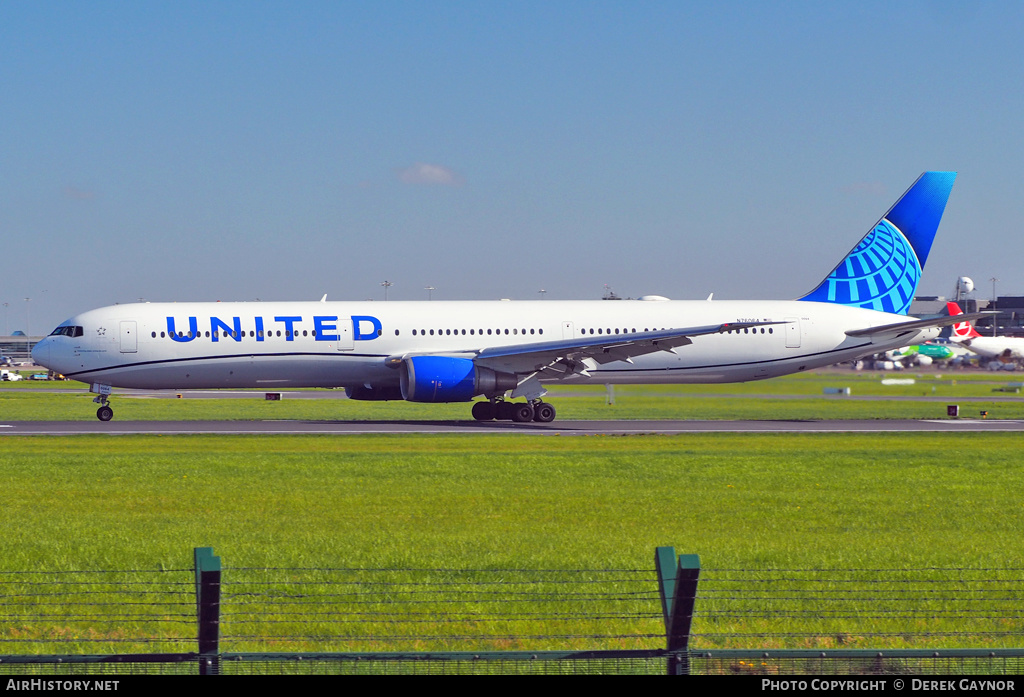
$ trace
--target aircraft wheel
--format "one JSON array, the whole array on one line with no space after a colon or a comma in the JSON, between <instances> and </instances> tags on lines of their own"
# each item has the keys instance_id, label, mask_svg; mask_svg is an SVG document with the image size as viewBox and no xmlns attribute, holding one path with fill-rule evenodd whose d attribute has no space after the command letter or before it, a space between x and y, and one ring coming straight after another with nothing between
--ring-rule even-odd
<instances>
[{"instance_id":1,"label":"aircraft wheel","mask_svg":"<svg viewBox=\"0 0 1024 697\"><path fill-rule=\"evenodd\" d=\"M472 415L475 420L482 421L486 421L493 420L496 415L495 405L490 402L484 401L474 403L472 410Z\"/></svg>"},{"instance_id":2,"label":"aircraft wheel","mask_svg":"<svg viewBox=\"0 0 1024 697\"><path fill-rule=\"evenodd\" d=\"M96 413L97 417L100 421L107 422L111 420L113 416L113 412L112 408L106 405L102 405L104 406L99 407Z\"/></svg>"},{"instance_id":3,"label":"aircraft wheel","mask_svg":"<svg viewBox=\"0 0 1024 697\"><path fill-rule=\"evenodd\" d=\"M533 405L526 403L518 403L513 405L512 418L513 421L518 423L529 422L534 419L534 410Z\"/></svg>"},{"instance_id":4,"label":"aircraft wheel","mask_svg":"<svg viewBox=\"0 0 1024 697\"><path fill-rule=\"evenodd\" d=\"M552 422L556 416L556 411L552 404L541 402L534 405L534 413L533 420L537 422L546 423Z\"/></svg>"},{"instance_id":5,"label":"aircraft wheel","mask_svg":"<svg viewBox=\"0 0 1024 697\"><path fill-rule=\"evenodd\" d=\"M513 420L514 416L513 411L516 405L511 402L502 401L495 404L495 419L500 420Z\"/></svg>"}]
</instances>

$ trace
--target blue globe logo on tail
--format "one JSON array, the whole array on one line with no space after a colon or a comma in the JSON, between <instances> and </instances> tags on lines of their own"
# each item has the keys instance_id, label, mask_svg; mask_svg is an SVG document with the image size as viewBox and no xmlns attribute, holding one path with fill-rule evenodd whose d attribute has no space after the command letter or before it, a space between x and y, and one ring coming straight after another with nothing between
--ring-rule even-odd
<instances>
[{"instance_id":1,"label":"blue globe logo on tail","mask_svg":"<svg viewBox=\"0 0 1024 697\"><path fill-rule=\"evenodd\" d=\"M908 313L941 218L956 176L956 172L925 172L860 242L812 292L799 300L833 303L904 315Z\"/></svg>"},{"instance_id":2,"label":"blue globe logo on tail","mask_svg":"<svg viewBox=\"0 0 1024 697\"><path fill-rule=\"evenodd\" d=\"M898 229L886 220L881 220L816 290L801 299L855 306L892 313L907 314L923 270L910 243Z\"/></svg>"}]
</instances>

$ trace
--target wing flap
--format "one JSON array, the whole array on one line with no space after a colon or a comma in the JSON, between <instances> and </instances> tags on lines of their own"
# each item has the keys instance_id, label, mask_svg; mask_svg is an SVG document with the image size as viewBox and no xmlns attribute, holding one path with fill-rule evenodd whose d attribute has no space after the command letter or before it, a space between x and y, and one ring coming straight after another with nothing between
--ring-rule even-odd
<instances>
[{"instance_id":1,"label":"wing flap","mask_svg":"<svg viewBox=\"0 0 1024 697\"><path fill-rule=\"evenodd\" d=\"M498 370L520 374L542 372L549 377L559 374L569 375L581 372L596 365L620 361L631 362L633 358L660 351L675 353L675 349L692 344L693 337L785 322L766 322L737 322L607 336L590 336L536 343L485 348L476 352L475 360L477 364Z\"/></svg>"}]
</instances>

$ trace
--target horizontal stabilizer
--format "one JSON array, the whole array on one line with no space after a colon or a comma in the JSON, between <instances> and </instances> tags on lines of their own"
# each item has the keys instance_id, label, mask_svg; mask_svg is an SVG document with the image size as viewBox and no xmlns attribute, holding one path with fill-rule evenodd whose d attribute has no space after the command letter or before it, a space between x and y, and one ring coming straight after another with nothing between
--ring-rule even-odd
<instances>
[{"instance_id":1,"label":"horizontal stabilizer","mask_svg":"<svg viewBox=\"0 0 1024 697\"><path fill-rule=\"evenodd\" d=\"M927 328L948 326L965 321L972 321L991 314L993 312L977 312L953 316L937 316L879 326L870 328L845 331L847 335L853 337L876 337L884 335L898 336L900 334Z\"/></svg>"}]
</instances>

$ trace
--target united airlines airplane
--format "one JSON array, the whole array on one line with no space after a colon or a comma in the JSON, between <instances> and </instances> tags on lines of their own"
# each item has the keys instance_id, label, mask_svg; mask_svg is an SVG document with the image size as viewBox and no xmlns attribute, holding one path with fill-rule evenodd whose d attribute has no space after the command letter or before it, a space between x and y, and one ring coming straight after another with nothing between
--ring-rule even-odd
<instances>
[{"instance_id":1,"label":"united airlines airplane","mask_svg":"<svg viewBox=\"0 0 1024 697\"><path fill-rule=\"evenodd\" d=\"M152 303L116 305L82 313L64 322L32 349L35 362L90 385L100 421L109 421L114 414L108 402L112 387L159 389L344 387L350 399L428 402L471 402L474 419L552 422L555 408L543 400L548 384L638 384L742 382L785 375L925 341L938 335L940 326L964 319L906 317L955 178L954 172L925 172L815 290L794 301L672 301L656 295L621 301L310 302Z\"/></svg>"}]
</instances>

